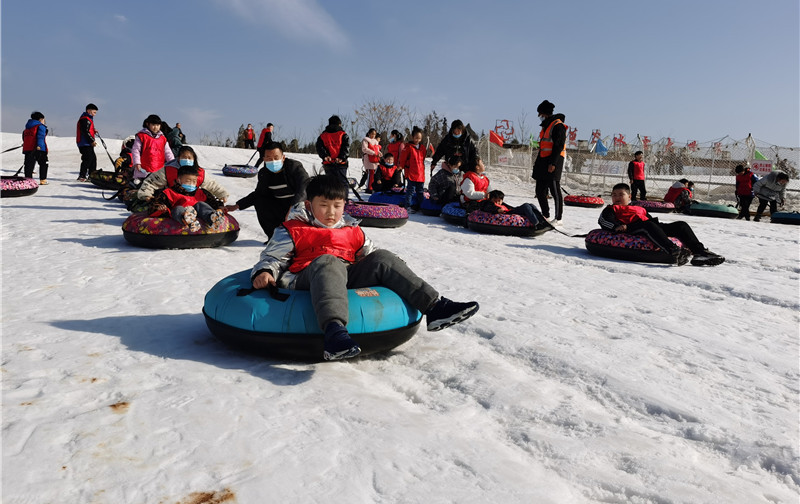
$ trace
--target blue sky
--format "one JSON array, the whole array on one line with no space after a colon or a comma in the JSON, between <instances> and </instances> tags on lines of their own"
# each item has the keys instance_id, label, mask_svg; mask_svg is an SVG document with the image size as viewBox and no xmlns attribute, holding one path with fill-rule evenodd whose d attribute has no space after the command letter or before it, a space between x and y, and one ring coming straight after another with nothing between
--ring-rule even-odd
<instances>
[{"instance_id":1,"label":"blue sky","mask_svg":"<svg viewBox=\"0 0 800 504\"><path fill-rule=\"evenodd\" d=\"M402 104L421 116L435 110L450 121L458 117L478 131L493 129L498 118L519 122L527 113L527 129L536 130L536 105L544 99L552 101L583 140L597 127L606 136L622 132L629 140L638 134L704 142L728 135L739 140L751 133L760 140L783 146L800 146L800 10L797 0L640 2L634 1L585 2L577 1L542 2L450 0L397 2L349 0L189 0L121 2L94 0L7 0L2 3L2 132L21 131L31 111L41 110L58 136L74 135L75 122L88 101L99 105L96 125L104 137L113 138L135 133L146 116L154 112L171 124L181 122L190 142L204 135L233 136L241 123L276 123L278 139L312 141L331 113L353 116L353 109L369 100ZM350 131L351 137L360 138L365 131Z\"/></svg>"}]
</instances>

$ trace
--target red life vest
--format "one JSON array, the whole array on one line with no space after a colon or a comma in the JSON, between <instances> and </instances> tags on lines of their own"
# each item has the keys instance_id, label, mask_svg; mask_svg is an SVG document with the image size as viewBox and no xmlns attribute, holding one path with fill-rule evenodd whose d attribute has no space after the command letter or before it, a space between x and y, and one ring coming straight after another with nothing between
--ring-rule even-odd
<instances>
[{"instance_id":1,"label":"red life vest","mask_svg":"<svg viewBox=\"0 0 800 504\"><path fill-rule=\"evenodd\" d=\"M373 144L375 145L370 144L370 148L373 152L373 154L368 154L368 160L373 163L377 163L380 162L380 156L381 148L380 144Z\"/></svg>"},{"instance_id":2,"label":"red life vest","mask_svg":"<svg viewBox=\"0 0 800 504\"><path fill-rule=\"evenodd\" d=\"M479 175L473 171L468 171L463 174L462 183L467 179L471 180L473 184L475 191L484 193L488 190L489 184L489 180L487 177L483 177ZM480 200L472 200L465 195L461 194L463 195L465 201L483 201L484 198Z\"/></svg>"},{"instance_id":3,"label":"red life vest","mask_svg":"<svg viewBox=\"0 0 800 504\"><path fill-rule=\"evenodd\" d=\"M685 191L689 193L691 198L691 191L686 187L680 186L682 187L670 187L670 188L664 197L664 201L669 203L673 203L677 200L681 193Z\"/></svg>"},{"instance_id":4,"label":"red life vest","mask_svg":"<svg viewBox=\"0 0 800 504\"><path fill-rule=\"evenodd\" d=\"M288 232L294 244L295 254L289 267L289 271L296 273L300 272L319 256L327 254L333 255L350 263L355 262L357 252L365 245L365 235L359 226L349 226L338 228L327 228L314 226L309 223L296 220L290 220L283 223L284 227Z\"/></svg>"},{"instance_id":5,"label":"red life vest","mask_svg":"<svg viewBox=\"0 0 800 504\"><path fill-rule=\"evenodd\" d=\"M400 154L403 149L404 143L396 141L388 144L386 148L388 153L392 154L395 160L395 162L399 162Z\"/></svg>"},{"instance_id":6,"label":"red life vest","mask_svg":"<svg viewBox=\"0 0 800 504\"><path fill-rule=\"evenodd\" d=\"M22 134L23 142L22 153L34 151L36 150L37 142L37 135L40 124L25 129Z\"/></svg>"},{"instance_id":7,"label":"red life vest","mask_svg":"<svg viewBox=\"0 0 800 504\"><path fill-rule=\"evenodd\" d=\"M95 137L96 133L93 122L93 117L87 113L84 113L79 119L76 128L76 143L80 143L82 134L80 126L81 119L87 119L89 122L89 135L93 138Z\"/></svg>"},{"instance_id":8,"label":"red life vest","mask_svg":"<svg viewBox=\"0 0 800 504\"><path fill-rule=\"evenodd\" d=\"M753 175L751 171L746 171L736 176L736 194L748 196L752 195L753 179Z\"/></svg>"},{"instance_id":9,"label":"red life vest","mask_svg":"<svg viewBox=\"0 0 800 504\"><path fill-rule=\"evenodd\" d=\"M344 131L329 132L325 131L320 136L327 151L332 160L327 163L323 161L323 164L337 164L336 159L340 156L340 152L342 144L342 139L345 133Z\"/></svg>"},{"instance_id":10,"label":"red life vest","mask_svg":"<svg viewBox=\"0 0 800 504\"><path fill-rule=\"evenodd\" d=\"M644 167L645 165L643 161L630 161L633 165L633 180L645 180L645 174Z\"/></svg>"},{"instance_id":11,"label":"red life vest","mask_svg":"<svg viewBox=\"0 0 800 504\"><path fill-rule=\"evenodd\" d=\"M632 205L612 205L612 206L616 219L626 225L639 221L648 221L647 211L644 207Z\"/></svg>"},{"instance_id":12,"label":"red life vest","mask_svg":"<svg viewBox=\"0 0 800 504\"><path fill-rule=\"evenodd\" d=\"M178 175L178 167L172 165L168 165L164 167L166 180L166 187L172 187L176 183ZM204 169L198 167L197 183L197 187L200 188L203 184L205 173Z\"/></svg>"},{"instance_id":13,"label":"red life vest","mask_svg":"<svg viewBox=\"0 0 800 504\"><path fill-rule=\"evenodd\" d=\"M257 146L258 149L261 149L264 144L265 138L267 134L272 132L271 128L267 127L267 128L262 129Z\"/></svg>"},{"instance_id":14,"label":"red life vest","mask_svg":"<svg viewBox=\"0 0 800 504\"><path fill-rule=\"evenodd\" d=\"M398 167L396 164L391 167L389 167L381 163L378 167L381 175L381 179L387 182L391 180L398 169Z\"/></svg>"},{"instance_id":15,"label":"red life vest","mask_svg":"<svg viewBox=\"0 0 800 504\"><path fill-rule=\"evenodd\" d=\"M401 154L400 165L405 171L406 179L413 182L425 182L425 166L424 162L427 149L421 144L417 145L411 144L406 145Z\"/></svg>"},{"instance_id":16,"label":"red life vest","mask_svg":"<svg viewBox=\"0 0 800 504\"><path fill-rule=\"evenodd\" d=\"M140 159L140 163L143 169L149 172L154 172L164 167L165 161L165 146L167 142L166 136L161 133L158 137L154 137L149 134L140 131L137 135L142 145Z\"/></svg>"},{"instance_id":17,"label":"red life vest","mask_svg":"<svg viewBox=\"0 0 800 504\"><path fill-rule=\"evenodd\" d=\"M198 189L191 195L181 193L170 187L163 190L163 194L167 199L170 210L177 206L192 207L199 202L208 201L204 191L200 189L198 184ZM161 215L161 212L156 212L150 215L153 216Z\"/></svg>"},{"instance_id":18,"label":"red life vest","mask_svg":"<svg viewBox=\"0 0 800 504\"><path fill-rule=\"evenodd\" d=\"M560 119L556 119L550 123L546 129L542 129L539 136L539 157L543 158L545 157L549 157L552 153L554 143L552 139L552 130L556 124L566 127ZM563 148L558 155L565 158L566 150L566 141Z\"/></svg>"}]
</instances>

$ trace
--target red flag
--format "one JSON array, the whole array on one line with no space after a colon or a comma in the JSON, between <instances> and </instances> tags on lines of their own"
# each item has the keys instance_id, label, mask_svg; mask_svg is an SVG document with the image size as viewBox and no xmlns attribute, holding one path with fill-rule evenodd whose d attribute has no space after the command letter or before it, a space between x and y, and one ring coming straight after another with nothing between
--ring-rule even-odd
<instances>
[{"instance_id":1,"label":"red flag","mask_svg":"<svg viewBox=\"0 0 800 504\"><path fill-rule=\"evenodd\" d=\"M494 132L495 131L490 130L489 135L489 141L496 144L501 147L503 146L505 142L503 137Z\"/></svg>"}]
</instances>

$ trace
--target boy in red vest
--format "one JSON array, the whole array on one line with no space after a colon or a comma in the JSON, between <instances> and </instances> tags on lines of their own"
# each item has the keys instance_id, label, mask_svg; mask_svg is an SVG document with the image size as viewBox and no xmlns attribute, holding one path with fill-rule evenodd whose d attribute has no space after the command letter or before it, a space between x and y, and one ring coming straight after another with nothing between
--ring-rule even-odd
<instances>
[{"instance_id":1,"label":"boy in red vest","mask_svg":"<svg viewBox=\"0 0 800 504\"><path fill-rule=\"evenodd\" d=\"M475 314L479 308L478 302L455 302L439 296L437 291L414 273L402 260L390 251L377 249L352 217L343 214L349 187L335 175L319 175L311 178L306 188L307 200L292 207L286 221L275 232L251 273L252 287L259 289L274 285L297 290L309 290L319 326L324 332L324 360L340 360L354 357L360 353L360 348L347 332L348 314L347 289L374 286L384 286L393 290L415 308L425 313L428 331L437 331L466 319Z\"/></svg>"},{"instance_id":2,"label":"boy in red vest","mask_svg":"<svg viewBox=\"0 0 800 504\"><path fill-rule=\"evenodd\" d=\"M322 164L326 174L337 176L347 187L348 183L347 178L349 148L350 142L349 136L343 131L341 120L338 116L334 115L328 119L328 125L316 141L316 150L319 156L322 160Z\"/></svg>"},{"instance_id":3,"label":"boy in red vest","mask_svg":"<svg viewBox=\"0 0 800 504\"><path fill-rule=\"evenodd\" d=\"M252 124L248 124L243 134L244 144L244 149L255 149L255 133Z\"/></svg>"},{"instance_id":4,"label":"boy in red vest","mask_svg":"<svg viewBox=\"0 0 800 504\"><path fill-rule=\"evenodd\" d=\"M48 149L46 143L47 128L45 124L45 116L40 112L34 111L27 122L22 135L23 140L24 168L24 174L26 178L32 178L35 164L39 163L39 171L40 185L47 185L48 161Z\"/></svg>"},{"instance_id":5,"label":"boy in red vest","mask_svg":"<svg viewBox=\"0 0 800 504\"><path fill-rule=\"evenodd\" d=\"M389 191L402 188L402 173L400 168L395 163L395 157L391 152L387 152L383 157L381 161L378 165L373 183L374 192Z\"/></svg>"},{"instance_id":6,"label":"boy in red vest","mask_svg":"<svg viewBox=\"0 0 800 504\"><path fill-rule=\"evenodd\" d=\"M647 192L645 186L645 164L643 160L643 151L637 151L634 155L634 160L628 163L628 176L630 181L631 193L632 202L637 200L637 192L641 193L640 199L645 201Z\"/></svg>"},{"instance_id":7,"label":"boy in red vest","mask_svg":"<svg viewBox=\"0 0 800 504\"><path fill-rule=\"evenodd\" d=\"M725 258L708 250L697 238L688 223L681 221L664 224L660 223L657 218L653 218L643 207L631 205L631 189L626 183L619 183L614 186L611 194L612 204L607 206L600 215L598 222L603 229L618 232L626 232L632 234L643 234L663 250L671 254L675 263L679 266L686 264L692 255L691 264L695 266L715 266L723 263ZM668 238L675 237L683 243L683 247L679 247Z\"/></svg>"}]
</instances>

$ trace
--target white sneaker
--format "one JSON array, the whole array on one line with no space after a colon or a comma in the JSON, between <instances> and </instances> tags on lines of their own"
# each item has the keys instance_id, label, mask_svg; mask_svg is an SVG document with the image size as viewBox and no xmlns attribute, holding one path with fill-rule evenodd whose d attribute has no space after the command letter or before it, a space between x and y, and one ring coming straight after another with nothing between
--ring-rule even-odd
<instances>
[{"instance_id":1,"label":"white sneaker","mask_svg":"<svg viewBox=\"0 0 800 504\"><path fill-rule=\"evenodd\" d=\"M559 227L562 226L562 221L554 218L548 221L552 226L557 227L555 226Z\"/></svg>"}]
</instances>

